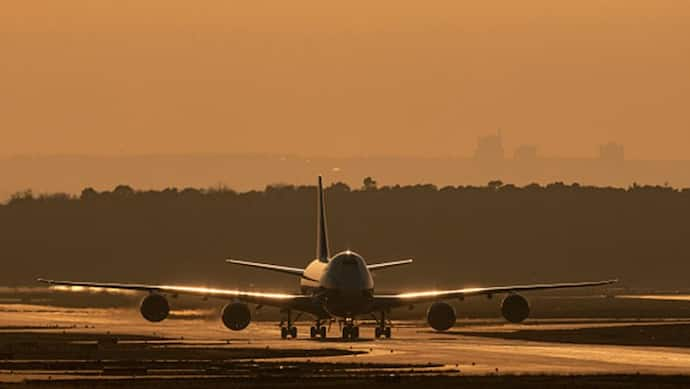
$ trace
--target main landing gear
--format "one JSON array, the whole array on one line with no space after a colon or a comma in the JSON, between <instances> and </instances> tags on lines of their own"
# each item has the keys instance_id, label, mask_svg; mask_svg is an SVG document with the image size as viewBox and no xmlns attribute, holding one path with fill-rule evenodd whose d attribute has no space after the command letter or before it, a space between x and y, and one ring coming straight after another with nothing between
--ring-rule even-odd
<instances>
[{"instance_id":1,"label":"main landing gear","mask_svg":"<svg viewBox=\"0 0 690 389\"><path fill-rule=\"evenodd\" d=\"M351 317L350 319L345 319L342 328L342 339L358 339L359 337L359 327L355 325L354 326L354 321Z\"/></svg>"},{"instance_id":2,"label":"main landing gear","mask_svg":"<svg viewBox=\"0 0 690 389\"><path fill-rule=\"evenodd\" d=\"M377 339L382 337L389 338L391 337L391 327L386 325L385 311L382 311L380 321L378 318L377 321L377 326L375 329L375 336Z\"/></svg>"},{"instance_id":3,"label":"main landing gear","mask_svg":"<svg viewBox=\"0 0 690 389\"><path fill-rule=\"evenodd\" d=\"M288 336L292 338L297 338L297 328L293 324L293 320L291 316L291 311L287 309L287 320L280 323L281 329L281 338L285 340Z\"/></svg>"},{"instance_id":4,"label":"main landing gear","mask_svg":"<svg viewBox=\"0 0 690 389\"><path fill-rule=\"evenodd\" d=\"M311 327L310 330L310 336L311 338L315 338L320 337L321 339L325 339L327 334L327 330L326 326L323 326L321 320L319 319L320 320L316 320L316 325Z\"/></svg>"}]
</instances>

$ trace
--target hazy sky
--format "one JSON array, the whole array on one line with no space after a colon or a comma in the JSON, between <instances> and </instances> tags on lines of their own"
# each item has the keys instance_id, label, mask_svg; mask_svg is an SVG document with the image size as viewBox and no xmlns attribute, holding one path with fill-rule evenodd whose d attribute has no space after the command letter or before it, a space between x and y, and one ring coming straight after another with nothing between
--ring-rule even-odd
<instances>
[{"instance_id":1,"label":"hazy sky","mask_svg":"<svg viewBox=\"0 0 690 389\"><path fill-rule=\"evenodd\" d=\"M281 152L306 155L471 155L477 136L502 128L509 151L521 143L536 144L543 155L593 156L599 143L615 140L625 144L629 158L690 158L690 0L592 0L570 1L536 0L437 1L209 0L4 0L0 6L0 155L73 153L92 154L218 152Z\"/></svg>"}]
</instances>

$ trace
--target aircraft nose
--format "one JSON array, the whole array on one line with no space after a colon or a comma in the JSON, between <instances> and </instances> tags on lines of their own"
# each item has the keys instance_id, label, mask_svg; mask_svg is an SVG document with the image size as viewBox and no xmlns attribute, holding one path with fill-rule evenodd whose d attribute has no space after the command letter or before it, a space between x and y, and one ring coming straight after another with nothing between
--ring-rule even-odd
<instances>
[{"instance_id":1,"label":"aircraft nose","mask_svg":"<svg viewBox=\"0 0 690 389\"><path fill-rule=\"evenodd\" d=\"M345 252L335 256L331 261L322 279L322 286L328 289L336 289L344 292L351 291L361 295L361 292L373 289L373 281L370 273L366 267L366 265L361 257L351 252Z\"/></svg>"}]
</instances>

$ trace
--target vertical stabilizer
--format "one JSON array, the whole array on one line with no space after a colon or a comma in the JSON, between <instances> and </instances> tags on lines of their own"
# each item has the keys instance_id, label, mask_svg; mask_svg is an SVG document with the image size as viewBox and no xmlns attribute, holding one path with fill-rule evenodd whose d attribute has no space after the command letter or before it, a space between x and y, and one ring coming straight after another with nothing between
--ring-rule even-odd
<instances>
[{"instance_id":1,"label":"vertical stabilizer","mask_svg":"<svg viewBox=\"0 0 690 389\"><path fill-rule=\"evenodd\" d=\"M322 183L322 177L318 176L317 199L317 244L316 251L317 259L322 262L327 262L330 255L329 251L326 221L324 197Z\"/></svg>"}]
</instances>

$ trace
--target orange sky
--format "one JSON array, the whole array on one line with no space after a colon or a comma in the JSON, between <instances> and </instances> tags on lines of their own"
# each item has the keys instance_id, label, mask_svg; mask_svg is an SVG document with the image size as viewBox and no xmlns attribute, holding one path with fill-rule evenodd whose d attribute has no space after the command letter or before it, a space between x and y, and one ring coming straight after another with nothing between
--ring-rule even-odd
<instances>
[{"instance_id":1,"label":"orange sky","mask_svg":"<svg viewBox=\"0 0 690 389\"><path fill-rule=\"evenodd\" d=\"M550 0L427 1L217 0L5 0L0 7L0 155L73 153L88 154L217 152L284 152L293 154L453 156L471 154L478 136L502 127L509 150L522 143L538 145L541 155L594 156L599 143L615 140L624 143L630 158L688 159L690 142L690 0L588 0L563 2Z\"/></svg>"}]
</instances>

